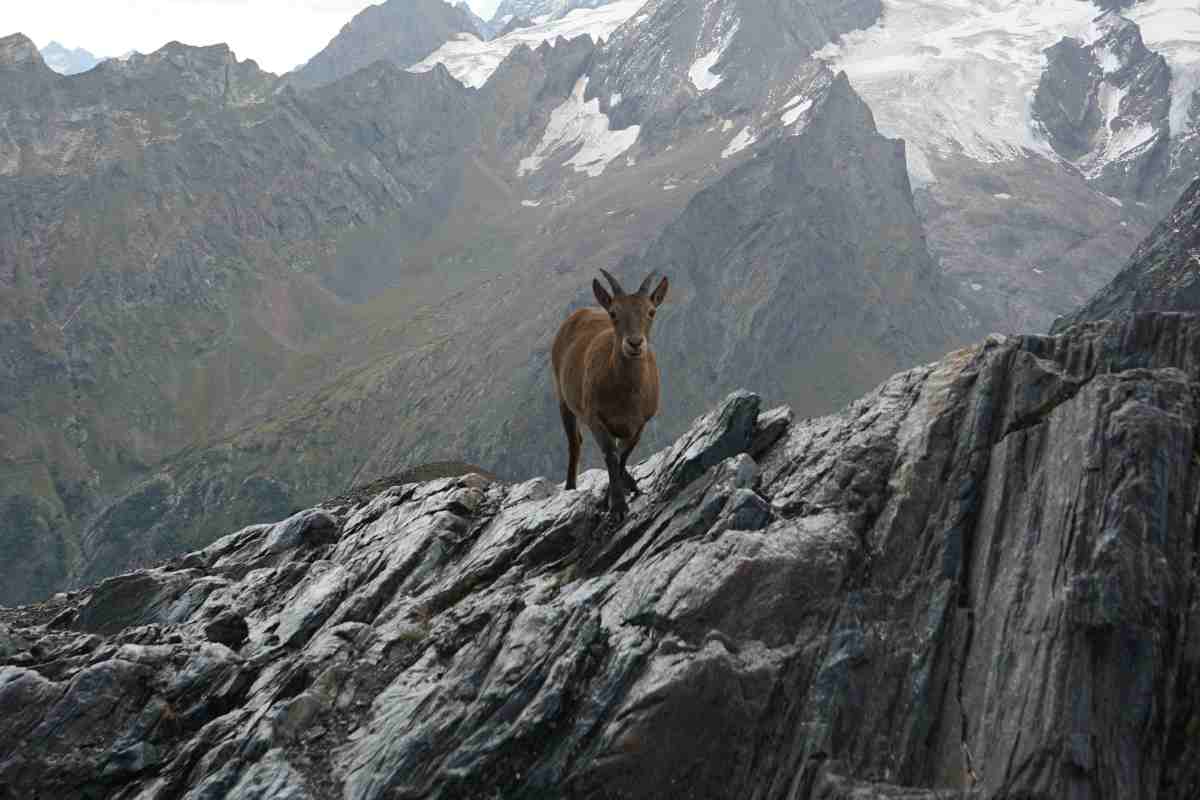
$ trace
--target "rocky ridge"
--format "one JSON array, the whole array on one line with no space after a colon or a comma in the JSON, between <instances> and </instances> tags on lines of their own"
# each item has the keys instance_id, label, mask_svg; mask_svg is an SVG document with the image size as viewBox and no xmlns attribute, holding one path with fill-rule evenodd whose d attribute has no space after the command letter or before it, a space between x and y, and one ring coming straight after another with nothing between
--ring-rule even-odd
<instances>
[{"instance_id":1,"label":"rocky ridge","mask_svg":"<svg viewBox=\"0 0 1200 800\"><path fill-rule=\"evenodd\" d=\"M594 470L570 493L543 479L508 485L473 476L391 487L368 502L308 509L276 524L251 526L163 566L117 577L43 606L0 611L0 783L10 794L133 798L404 797L664 797L924 798L960 791L971 797L1187 797L1200 789L1194 725L1200 710L1196 637L1200 396L1200 316L1147 312L1119 322L1083 323L1058 336L995 337L894 377L836 415L794 422L786 408L763 411L756 395L738 391L634 471L644 490L622 527L608 531L597 509L606 478Z\"/></svg>"},{"instance_id":2,"label":"rocky ridge","mask_svg":"<svg viewBox=\"0 0 1200 800\"><path fill-rule=\"evenodd\" d=\"M1052 331L1060 332L1077 323L1128 316L1138 310L1153 309L1176 311L1192 311L1200 308L1200 177L1196 177L1172 211L1137 249L1128 262L1109 284L1078 310L1055 321Z\"/></svg>"}]
</instances>

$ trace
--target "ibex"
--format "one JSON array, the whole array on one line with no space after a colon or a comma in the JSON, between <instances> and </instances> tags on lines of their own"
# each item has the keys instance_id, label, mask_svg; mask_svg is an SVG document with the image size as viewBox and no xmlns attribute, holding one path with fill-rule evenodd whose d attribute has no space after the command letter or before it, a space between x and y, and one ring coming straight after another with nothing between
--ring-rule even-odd
<instances>
[{"instance_id":1,"label":"ibex","mask_svg":"<svg viewBox=\"0 0 1200 800\"><path fill-rule=\"evenodd\" d=\"M648 341L657 307L664 301L669 282L665 276L651 293L652 273L634 294L627 294L607 271L600 270L612 288L612 295L595 279L592 291L603 310L588 308L575 311L563 324L555 337L552 352L555 387L569 450L566 489L574 489L583 437L579 427L581 421L590 430L603 453L609 478L608 507L613 522L621 522L628 510L626 493L639 494L639 488L625 466L648 421L658 412L660 380L656 360Z\"/></svg>"}]
</instances>

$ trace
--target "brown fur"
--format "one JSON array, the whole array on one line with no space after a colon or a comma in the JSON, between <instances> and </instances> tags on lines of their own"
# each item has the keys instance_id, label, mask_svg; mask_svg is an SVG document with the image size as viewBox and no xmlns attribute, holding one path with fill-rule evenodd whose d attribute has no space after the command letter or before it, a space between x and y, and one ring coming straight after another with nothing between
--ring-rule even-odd
<instances>
[{"instance_id":1,"label":"brown fur","mask_svg":"<svg viewBox=\"0 0 1200 800\"><path fill-rule=\"evenodd\" d=\"M627 510L626 492L638 493L638 487L626 467L628 457L638 442L646 423L658 412L660 387L659 371L648 339L655 311L664 298L669 284L665 277L651 293L649 276L635 294L625 294L615 280L604 272L615 292L611 295L596 281L592 282L595 295L604 310L593 308L581 309L571 314L559 329L552 348L554 380L569 451L566 489L575 488L582 437L580 422L589 429L603 452L610 479L609 506L614 517L623 517Z\"/></svg>"}]
</instances>

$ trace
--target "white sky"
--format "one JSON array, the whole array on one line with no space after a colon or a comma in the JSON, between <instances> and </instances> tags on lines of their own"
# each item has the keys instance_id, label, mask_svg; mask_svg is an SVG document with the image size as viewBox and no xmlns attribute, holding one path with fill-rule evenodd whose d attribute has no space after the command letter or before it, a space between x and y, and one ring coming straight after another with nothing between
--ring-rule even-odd
<instances>
[{"instance_id":1,"label":"white sky","mask_svg":"<svg viewBox=\"0 0 1200 800\"><path fill-rule=\"evenodd\" d=\"M174 40L198 46L226 42L240 60L251 58L268 71L282 73L302 64L322 49L354 15L373 2L369 0L3 0L0 15L0 36L21 32L30 37L40 49L53 40L71 48L81 47L98 56L116 56L132 50L149 53ZM499 0L467 0L475 12L489 19Z\"/></svg>"}]
</instances>

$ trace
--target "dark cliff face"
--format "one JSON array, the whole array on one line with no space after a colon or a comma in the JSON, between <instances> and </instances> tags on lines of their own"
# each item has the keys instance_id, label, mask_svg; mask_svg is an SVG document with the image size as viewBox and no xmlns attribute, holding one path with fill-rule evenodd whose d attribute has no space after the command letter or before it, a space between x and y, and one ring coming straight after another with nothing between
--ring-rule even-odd
<instances>
[{"instance_id":1,"label":"dark cliff face","mask_svg":"<svg viewBox=\"0 0 1200 800\"><path fill-rule=\"evenodd\" d=\"M1200 439L1200 316L1142 313L1124 321L1082 324L1057 337L997 337L894 377L836 415L794 423L786 409L763 412L755 395L737 392L634 472L645 491L619 530L601 528L598 504L606 478L591 471L571 493L541 479L511 486L472 476L394 487L371 499L305 511L280 523L249 527L161 568L125 575L42 606L0 611L0 784L25 796L177 797L584 797L924 798L1192 797L1200 788L1194 720L1200 709L1195 519L1200 498L1195 449Z\"/></svg>"},{"instance_id":2,"label":"dark cliff face","mask_svg":"<svg viewBox=\"0 0 1200 800\"><path fill-rule=\"evenodd\" d=\"M377 5L371 5L355 16L321 52L285 77L289 84L302 89L330 84L380 60L387 61L402 70L420 61L457 34L468 33L482 36L475 17L465 8L455 6L441 0L388 0Z\"/></svg>"},{"instance_id":3,"label":"dark cliff face","mask_svg":"<svg viewBox=\"0 0 1200 800\"><path fill-rule=\"evenodd\" d=\"M1127 316L1138 311L1195 311L1200 309L1200 178L1196 178L1184 193L1172 211L1139 246L1126 265L1112 281L1076 312L1056 320L1052 331L1059 332L1076 323Z\"/></svg>"}]
</instances>

